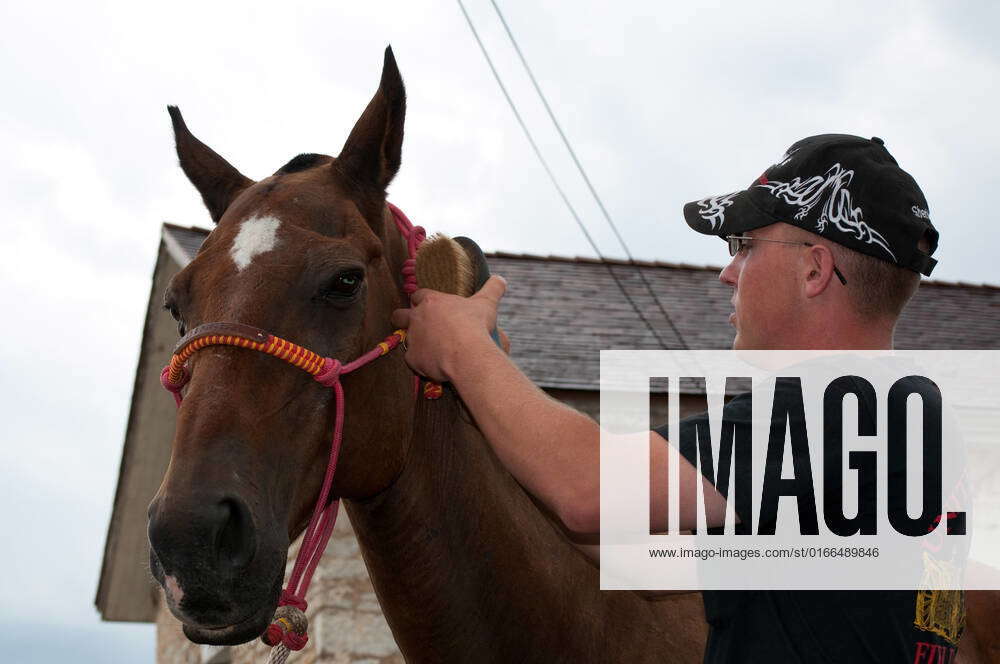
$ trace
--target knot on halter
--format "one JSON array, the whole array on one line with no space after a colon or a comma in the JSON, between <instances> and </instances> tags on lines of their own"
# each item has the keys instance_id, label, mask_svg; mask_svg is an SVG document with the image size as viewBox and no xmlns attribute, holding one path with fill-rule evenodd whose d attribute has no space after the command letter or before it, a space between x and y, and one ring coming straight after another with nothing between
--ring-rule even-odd
<instances>
[{"instance_id":1,"label":"knot on halter","mask_svg":"<svg viewBox=\"0 0 1000 664\"><path fill-rule=\"evenodd\" d=\"M172 371L172 365L169 364L161 370L160 379L161 385L167 390L173 394L175 401L179 407L182 399L181 395L181 391L190 378L189 372L182 365L178 371Z\"/></svg>"},{"instance_id":2,"label":"knot on halter","mask_svg":"<svg viewBox=\"0 0 1000 664\"><path fill-rule=\"evenodd\" d=\"M343 366L338 360L328 357L323 359L323 367L318 373L314 375L314 379L321 384L327 387L332 387L339 382L339 378L342 372Z\"/></svg>"},{"instance_id":3,"label":"knot on halter","mask_svg":"<svg viewBox=\"0 0 1000 664\"><path fill-rule=\"evenodd\" d=\"M283 589L280 596L279 606L290 606L304 612L307 608L307 603L304 598L294 594L287 589Z\"/></svg>"},{"instance_id":4,"label":"knot on halter","mask_svg":"<svg viewBox=\"0 0 1000 664\"><path fill-rule=\"evenodd\" d=\"M416 279L415 260L411 258L404 261L402 272L404 276L403 290L408 295L412 295L418 288Z\"/></svg>"},{"instance_id":5,"label":"knot on halter","mask_svg":"<svg viewBox=\"0 0 1000 664\"><path fill-rule=\"evenodd\" d=\"M412 232L413 240L415 244L420 245L426 238L426 230L421 226L414 226Z\"/></svg>"},{"instance_id":6,"label":"knot on halter","mask_svg":"<svg viewBox=\"0 0 1000 664\"><path fill-rule=\"evenodd\" d=\"M187 370L182 366L176 371L172 371L172 367L169 363L161 372L160 377L160 382L164 388L171 392L179 392L189 380L190 376Z\"/></svg>"},{"instance_id":7,"label":"knot on halter","mask_svg":"<svg viewBox=\"0 0 1000 664\"><path fill-rule=\"evenodd\" d=\"M426 232L424 228L420 226L414 226L410 231L407 239L409 251L411 257L405 260L403 264L402 271L404 278L403 290L407 295L411 295L419 288L416 278L415 260L416 251L426 238Z\"/></svg>"},{"instance_id":8,"label":"knot on halter","mask_svg":"<svg viewBox=\"0 0 1000 664\"><path fill-rule=\"evenodd\" d=\"M308 627L308 620L304 614L305 602L300 599L296 598L297 602L301 604L302 608L290 605L279 605L275 613L274 618L261 637L265 644L273 647L282 644L291 651L298 651L305 647L308 641L307 631ZM282 593L282 602L284 602L286 592Z\"/></svg>"}]
</instances>

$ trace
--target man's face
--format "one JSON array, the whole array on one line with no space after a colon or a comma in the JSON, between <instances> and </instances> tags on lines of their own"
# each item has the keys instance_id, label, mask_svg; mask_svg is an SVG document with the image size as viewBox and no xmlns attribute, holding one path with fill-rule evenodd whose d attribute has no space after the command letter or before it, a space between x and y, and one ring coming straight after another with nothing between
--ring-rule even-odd
<instances>
[{"instance_id":1,"label":"man's face","mask_svg":"<svg viewBox=\"0 0 1000 664\"><path fill-rule=\"evenodd\" d=\"M720 274L720 281L733 287L732 301L734 310L729 322L734 325L737 333L733 345L733 349L780 349L795 348L796 320L801 314L802 301L797 268L799 249L793 245L770 242L750 242L749 246L734 256ZM761 239L785 240L787 225L778 223L743 233L743 235Z\"/></svg>"}]
</instances>

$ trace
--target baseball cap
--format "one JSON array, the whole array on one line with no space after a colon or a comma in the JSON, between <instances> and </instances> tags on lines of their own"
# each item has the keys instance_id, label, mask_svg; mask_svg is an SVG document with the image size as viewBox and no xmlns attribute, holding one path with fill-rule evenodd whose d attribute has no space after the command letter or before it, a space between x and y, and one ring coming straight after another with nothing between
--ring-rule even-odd
<instances>
[{"instance_id":1,"label":"baseball cap","mask_svg":"<svg viewBox=\"0 0 1000 664\"><path fill-rule=\"evenodd\" d=\"M929 276L937 262L931 255L937 249L938 233L931 222L925 197L915 180L900 167L879 137L868 139L844 134L825 134L805 138L793 144L778 162L772 165L746 189L691 202L684 206L685 220L695 231L724 238L778 222L794 225L854 250ZM929 244L926 252L917 247L925 236Z\"/></svg>"}]
</instances>

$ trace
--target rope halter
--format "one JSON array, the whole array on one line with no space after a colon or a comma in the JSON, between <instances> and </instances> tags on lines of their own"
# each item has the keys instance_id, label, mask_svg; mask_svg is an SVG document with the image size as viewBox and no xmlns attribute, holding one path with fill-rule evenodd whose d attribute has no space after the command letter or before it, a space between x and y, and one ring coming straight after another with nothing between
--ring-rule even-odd
<instances>
[{"instance_id":1,"label":"rope halter","mask_svg":"<svg viewBox=\"0 0 1000 664\"><path fill-rule=\"evenodd\" d=\"M340 378L387 354L406 340L406 330L398 329L370 350L350 362L342 363L334 358L322 356L295 343L248 325L226 322L214 322L200 325L184 336L176 345L170 363L161 371L161 384L172 393L179 409L183 400L182 389L192 377L186 363L196 351L209 346L231 346L261 352L284 361L312 375L317 382L333 390L335 414L330 453L324 479L287 584L282 592L273 621L261 637L264 642L273 647L270 662L284 662L290 652L302 649L308 641L305 595L334 528L339 508L339 499L328 502L342 442L344 411L344 393ZM409 297L417 288L415 261L417 249L426 236L424 229L413 225L396 206L386 203L397 226L406 239L408 256L403 267L403 289ZM427 383L424 390L424 398L438 398L441 394L441 386Z\"/></svg>"}]
</instances>

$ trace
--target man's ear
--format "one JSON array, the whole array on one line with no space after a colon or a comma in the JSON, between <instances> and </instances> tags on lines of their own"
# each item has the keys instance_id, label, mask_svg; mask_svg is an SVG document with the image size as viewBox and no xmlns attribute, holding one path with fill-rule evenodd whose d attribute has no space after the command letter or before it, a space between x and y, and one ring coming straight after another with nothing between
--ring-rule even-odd
<instances>
[{"instance_id":1,"label":"man's ear","mask_svg":"<svg viewBox=\"0 0 1000 664\"><path fill-rule=\"evenodd\" d=\"M405 90L391 48L386 47L380 86L353 129L333 166L352 181L366 188L373 188L382 194L400 167L405 111Z\"/></svg>"},{"instance_id":2,"label":"man's ear","mask_svg":"<svg viewBox=\"0 0 1000 664\"><path fill-rule=\"evenodd\" d=\"M808 247L806 259L803 269L805 276L805 295L810 298L822 294L831 283L831 279L835 280L834 271L835 262L833 253L829 248L818 244Z\"/></svg>"},{"instance_id":3,"label":"man's ear","mask_svg":"<svg viewBox=\"0 0 1000 664\"><path fill-rule=\"evenodd\" d=\"M243 191L254 182L242 174L218 154L190 133L177 106L168 106L175 136L176 148L182 170L201 195L213 221L217 223L231 203Z\"/></svg>"}]
</instances>

